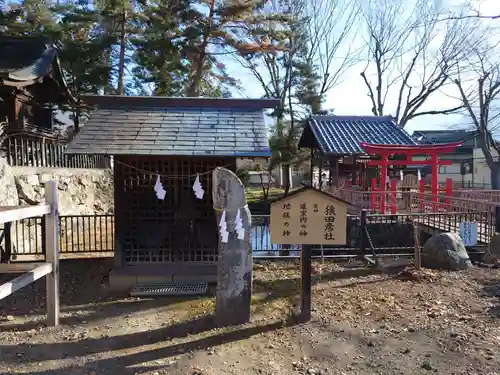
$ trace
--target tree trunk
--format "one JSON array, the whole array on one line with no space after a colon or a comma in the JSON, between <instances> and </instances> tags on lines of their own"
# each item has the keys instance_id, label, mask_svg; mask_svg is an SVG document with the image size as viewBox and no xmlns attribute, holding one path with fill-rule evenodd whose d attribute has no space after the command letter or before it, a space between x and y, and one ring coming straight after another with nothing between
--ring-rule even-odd
<instances>
[{"instance_id":1,"label":"tree trunk","mask_svg":"<svg viewBox=\"0 0 500 375\"><path fill-rule=\"evenodd\" d=\"M124 95L124 84L125 62L126 40L126 32L127 12L124 8L121 22L120 45L119 55L118 78L118 88L117 86L118 95Z\"/></svg>"},{"instance_id":2,"label":"tree trunk","mask_svg":"<svg viewBox=\"0 0 500 375\"><path fill-rule=\"evenodd\" d=\"M208 23L205 29L203 36L203 40L200 46L198 51L197 60L194 65L195 69L194 73L191 77L190 85L187 91L187 97L195 97L199 96L200 92L200 85L207 55L207 51L208 45L212 31L212 24L214 16L215 8L215 0L210 0L210 5L208 17Z\"/></svg>"},{"instance_id":3,"label":"tree trunk","mask_svg":"<svg viewBox=\"0 0 500 375\"><path fill-rule=\"evenodd\" d=\"M240 179L232 171L218 166L214 171L212 176L213 180L212 195L218 230L221 216L225 210L227 229L230 233L228 243L221 242L219 234L218 259L218 267L215 314L217 324L227 326L247 323L250 319L250 313L252 289L252 268L251 215L247 205L245 189ZM235 232L235 219L239 209L245 234L243 241L238 239Z\"/></svg>"}]
</instances>

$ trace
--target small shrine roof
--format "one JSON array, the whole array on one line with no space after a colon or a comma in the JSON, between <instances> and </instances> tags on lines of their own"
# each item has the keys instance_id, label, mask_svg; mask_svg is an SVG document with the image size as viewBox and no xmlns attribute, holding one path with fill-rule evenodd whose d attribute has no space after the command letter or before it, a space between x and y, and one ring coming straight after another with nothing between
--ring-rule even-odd
<instances>
[{"instance_id":1,"label":"small shrine roof","mask_svg":"<svg viewBox=\"0 0 500 375\"><path fill-rule=\"evenodd\" d=\"M88 120L68 146L66 154L144 155L199 156L267 157L271 156L263 110L277 105L278 101L269 99L182 98L126 96L105 95L101 96L88 95L83 97L86 104L96 106Z\"/></svg>"},{"instance_id":2,"label":"small shrine roof","mask_svg":"<svg viewBox=\"0 0 500 375\"><path fill-rule=\"evenodd\" d=\"M407 132L399 127L391 116L312 116L307 122L299 143L299 148L310 148L319 149L324 155L357 155L365 153L361 146L362 142L373 144L400 145L415 145L417 144Z\"/></svg>"}]
</instances>

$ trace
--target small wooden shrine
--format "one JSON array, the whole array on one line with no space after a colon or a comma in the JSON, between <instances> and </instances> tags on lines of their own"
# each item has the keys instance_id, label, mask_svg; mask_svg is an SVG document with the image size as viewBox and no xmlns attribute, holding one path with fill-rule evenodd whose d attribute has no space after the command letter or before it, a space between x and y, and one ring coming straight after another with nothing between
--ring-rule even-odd
<instances>
[{"instance_id":1,"label":"small wooden shrine","mask_svg":"<svg viewBox=\"0 0 500 375\"><path fill-rule=\"evenodd\" d=\"M114 156L116 262L118 268L135 266L138 274L154 275L158 273L175 277L182 273L197 277L205 273L207 278L215 279L218 241L217 225L212 202L212 171L219 166L236 171L236 158L249 157L267 157L271 155L264 121L263 110L278 105L276 100L266 100L106 96L86 96L85 102L96 107L89 120L69 145L67 154L105 154ZM197 175L205 193L202 199L197 199L192 191ZM164 199L159 199L153 189L158 177L166 193Z\"/></svg>"},{"instance_id":2,"label":"small wooden shrine","mask_svg":"<svg viewBox=\"0 0 500 375\"><path fill-rule=\"evenodd\" d=\"M4 129L6 132L25 133L29 135L39 134L48 137L52 136L54 111L61 103L71 107L77 102L67 86L57 54L57 50L50 41L40 37L12 37L2 36L0 40L0 100L2 104L0 108L0 121L8 120L8 126Z\"/></svg>"},{"instance_id":3,"label":"small wooden shrine","mask_svg":"<svg viewBox=\"0 0 500 375\"><path fill-rule=\"evenodd\" d=\"M311 150L312 169L311 178L311 185L319 186L324 190L325 185L334 188L340 188L346 185L357 186L362 189L367 189L373 177L377 177L377 169L368 167L367 162L374 157L366 153L361 146L362 141L373 144L396 145L412 145L416 144L409 134L398 126L393 118L389 116L332 116L312 116L307 122L298 144L299 148L307 148ZM316 174L319 181L313 180Z\"/></svg>"},{"instance_id":4,"label":"small wooden shrine","mask_svg":"<svg viewBox=\"0 0 500 375\"><path fill-rule=\"evenodd\" d=\"M311 179L311 185L319 185L321 189L336 194L344 189L371 190L371 208L383 213L387 212L388 207L387 202L390 184L391 213L396 213L396 194L402 171L408 171L408 167L429 167L431 176L430 180L432 200L437 202L439 191L438 166L451 165L452 161L439 159L440 154L454 152L464 142L454 142L443 144L418 144L402 129L398 127L393 118L389 117L359 116L313 116L307 123L299 142L299 147L311 149L312 169L319 168L319 183ZM420 193L424 195L426 189L425 180L420 180ZM447 195L451 194L452 184L449 178L446 183ZM348 185L345 180L350 180Z\"/></svg>"}]
</instances>

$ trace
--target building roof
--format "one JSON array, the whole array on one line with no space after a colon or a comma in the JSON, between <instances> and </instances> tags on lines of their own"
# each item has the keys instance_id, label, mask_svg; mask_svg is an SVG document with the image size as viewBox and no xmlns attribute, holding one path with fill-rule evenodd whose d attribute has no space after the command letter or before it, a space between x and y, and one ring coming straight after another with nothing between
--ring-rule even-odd
<instances>
[{"instance_id":1,"label":"building roof","mask_svg":"<svg viewBox=\"0 0 500 375\"><path fill-rule=\"evenodd\" d=\"M299 142L299 148L310 148L319 149L323 154L338 155L353 155L365 153L359 144L363 142L375 144L406 145L415 145L416 143L405 130L399 128L393 118L389 116L337 116L314 116L309 119Z\"/></svg>"},{"instance_id":2,"label":"building roof","mask_svg":"<svg viewBox=\"0 0 500 375\"><path fill-rule=\"evenodd\" d=\"M74 102L76 101L69 90L65 81L58 57L57 50L47 39L39 37L5 37L0 37L0 79L3 85L18 87L22 87L34 84L38 82L40 78L50 76L58 85L65 98Z\"/></svg>"},{"instance_id":3,"label":"building roof","mask_svg":"<svg viewBox=\"0 0 500 375\"><path fill-rule=\"evenodd\" d=\"M475 148L475 139L478 135L478 132L474 130L470 131L460 130L424 130L420 131L416 130L412 135L412 137L417 143L422 144L437 144L457 142L464 142L461 148Z\"/></svg>"},{"instance_id":4,"label":"building roof","mask_svg":"<svg viewBox=\"0 0 500 375\"><path fill-rule=\"evenodd\" d=\"M276 107L278 100L255 99L180 98L115 96L111 95L99 96L90 95L83 98L87 104L96 106L89 119L68 146L66 153L71 154L145 155L227 156L244 157L260 156L267 157L271 155L265 123L263 109Z\"/></svg>"}]
</instances>

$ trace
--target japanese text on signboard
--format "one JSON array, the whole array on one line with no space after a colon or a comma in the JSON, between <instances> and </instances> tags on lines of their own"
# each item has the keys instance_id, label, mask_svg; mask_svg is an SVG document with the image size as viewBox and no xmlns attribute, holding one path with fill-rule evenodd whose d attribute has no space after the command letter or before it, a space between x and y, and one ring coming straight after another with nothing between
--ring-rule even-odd
<instances>
[{"instance_id":1,"label":"japanese text on signboard","mask_svg":"<svg viewBox=\"0 0 500 375\"><path fill-rule=\"evenodd\" d=\"M329 244L333 245L340 244L345 244L346 238L347 207L345 203L325 194L316 192L312 190L302 192L271 204L271 231L272 243L277 244L312 244Z\"/></svg>"}]
</instances>

